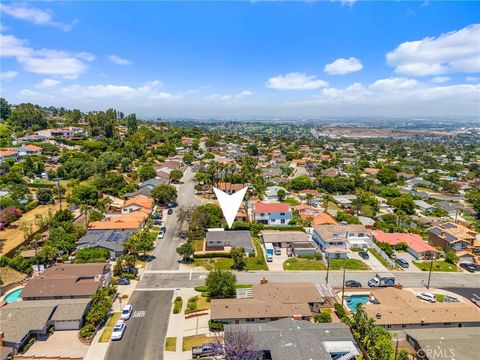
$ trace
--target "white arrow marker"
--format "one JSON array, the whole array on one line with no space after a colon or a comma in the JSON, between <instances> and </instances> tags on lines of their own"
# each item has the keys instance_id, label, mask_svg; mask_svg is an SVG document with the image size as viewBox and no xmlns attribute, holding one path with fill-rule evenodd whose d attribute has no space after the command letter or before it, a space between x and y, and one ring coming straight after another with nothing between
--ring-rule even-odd
<instances>
[{"instance_id":1,"label":"white arrow marker","mask_svg":"<svg viewBox=\"0 0 480 360\"><path fill-rule=\"evenodd\" d=\"M227 222L228 227L231 228L239 209L243 199L248 187L246 187L235 193L231 195L228 194L223 191L213 187L216 196L218 200L224 216Z\"/></svg>"}]
</instances>

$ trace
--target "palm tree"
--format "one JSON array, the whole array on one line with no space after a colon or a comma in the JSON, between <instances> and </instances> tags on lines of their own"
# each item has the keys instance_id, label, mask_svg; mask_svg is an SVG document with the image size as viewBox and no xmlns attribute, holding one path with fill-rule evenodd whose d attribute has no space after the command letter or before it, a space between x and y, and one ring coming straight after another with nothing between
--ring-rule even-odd
<instances>
[{"instance_id":1,"label":"palm tree","mask_svg":"<svg viewBox=\"0 0 480 360\"><path fill-rule=\"evenodd\" d=\"M328 210L328 205L330 201L333 201L333 199L332 195L328 194L325 194L323 199L324 201L324 205L325 211L327 214Z\"/></svg>"}]
</instances>

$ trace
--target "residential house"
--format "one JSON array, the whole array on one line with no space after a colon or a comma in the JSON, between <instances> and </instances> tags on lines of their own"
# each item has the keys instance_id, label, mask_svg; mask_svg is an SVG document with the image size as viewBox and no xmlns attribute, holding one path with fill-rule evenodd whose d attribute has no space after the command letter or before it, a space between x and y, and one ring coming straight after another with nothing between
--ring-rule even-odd
<instances>
[{"instance_id":1,"label":"residential house","mask_svg":"<svg viewBox=\"0 0 480 360\"><path fill-rule=\"evenodd\" d=\"M78 249L89 248L100 248L108 250L110 255L110 259L115 259L120 256L124 253L124 242L133 234L129 231L107 230L88 230L86 234L80 238L77 242Z\"/></svg>"},{"instance_id":2,"label":"residential house","mask_svg":"<svg viewBox=\"0 0 480 360\"><path fill-rule=\"evenodd\" d=\"M167 184L169 182L168 179L163 178L159 177L157 177L145 181L140 183L138 186L138 190L134 192L125 194L123 198L128 199L138 196L136 195L141 195L146 196L151 198L151 191L156 187L159 185L163 184Z\"/></svg>"},{"instance_id":3,"label":"residential house","mask_svg":"<svg viewBox=\"0 0 480 360\"><path fill-rule=\"evenodd\" d=\"M414 202L417 208L424 212L428 211L432 211L435 210L435 206L428 203L423 200L414 200Z\"/></svg>"},{"instance_id":4,"label":"residential house","mask_svg":"<svg viewBox=\"0 0 480 360\"><path fill-rule=\"evenodd\" d=\"M2 337L2 346L14 349L15 353L26 341L32 337L38 340L46 340L49 335L49 329L52 325L55 330L79 330L83 324L83 320L90 306L90 298L85 298L81 299L64 299L29 301L20 301L7 304L0 309L0 318Z\"/></svg>"},{"instance_id":5,"label":"residential house","mask_svg":"<svg viewBox=\"0 0 480 360\"><path fill-rule=\"evenodd\" d=\"M244 230L224 231L222 227L218 229L208 229L206 233L205 250L208 251L221 251L228 250L233 247L243 248L246 254L255 253L255 248L252 241L252 238L248 230Z\"/></svg>"},{"instance_id":6,"label":"residential house","mask_svg":"<svg viewBox=\"0 0 480 360\"><path fill-rule=\"evenodd\" d=\"M265 202L259 202L255 204L254 203L252 212L254 221L260 223L267 225L287 225L292 217L292 211L290 205L286 203L273 202L269 203Z\"/></svg>"},{"instance_id":7,"label":"residential house","mask_svg":"<svg viewBox=\"0 0 480 360\"><path fill-rule=\"evenodd\" d=\"M14 144L20 144L30 142L43 142L48 140L48 137L34 134L32 135L28 135L18 138L14 140Z\"/></svg>"},{"instance_id":8,"label":"residential house","mask_svg":"<svg viewBox=\"0 0 480 360\"><path fill-rule=\"evenodd\" d=\"M335 224L337 224L337 221L331 216L327 213L323 212L319 212L314 215L313 216L311 224L312 226L315 225ZM309 217L308 216L306 217L303 215L300 216L304 219Z\"/></svg>"},{"instance_id":9,"label":"residential house","mask_svg":"<svg viewBox=\"0 0 480 360\"><path fill-rule=\"evenodd\" d=\"M471 262L475 258L472 256L480 254L480 237L475 231L457 223L447 222L427 229L430 242L435 246L441 248L444 252L453 251L461 258L460 262Z\"/></svg>"},{"instance_id":10,"label":"residential house","mask_svg":"<svg viewBox=\"0 0 480 360\"><path fill-rule=\"evenodd\" d=\"M82 128L76 127L71 126L71 127L58 128L54 128L42 130L37 131L36 134L47 138L53 138L58 137L66 139L73 139L73 138L86 135L86 131Z\"/></svg>"},{"instance_id":11,"label":"residential house","mask_svg":"<svg viewBox=\"0 0 480 360\"><path fill-rule=\"evenodd\" d=\"M259 323L236 325L225 325L225 330L231 332L237 332L241 331L250 334L254 339L256 348L262 353L263 359L285 360L300 359L333 360L331 359L353 359L361 354L350 331L348 326L340 323L334 324L312 323L307 321L295 320L290 318L286 318L267 323Z\"/></svg>"},{"instance_id":12,"label":"residential house","mask_svg":"<svg viewBox=\"0 0 480 360\"><path fill-rule=\"evenodd\" d=\"M345 195L339 195L333 196L333 201L340 206L344 208L348 208L348 209L352 208L353 204L353 201L357 199L357 196L352 194L348 195L349 194Z\"/></svg>"},{"instance_id":13,"label":"residential house","mask_svg":"<svg viewBox=\"0 0 480 360\"><path fill-rule=\"evenodd\" d=\"M33 155L41 155L42 153L42 148L38 146L32 145L24 145L20 147L17 150L20 156Z\"/></svg>"},{"instance_id":14,"label":"residential house","mask_svg":"<svg viewBox=\"0 0 480 360\"><path fill-rule=\"evenodd\" d=\"M264 230L259 234L263 244L271 244L275 247L288 248L292 247L293 244L300 243L311 242L307 234L301 231L290 231L268 230Z\"/></svg>"},{"instance_id":15,"label":"residential house","mask_svg":"<svg viewBox=\"0 0 480 360\"><path fill-rule=\"evenodd\" d=\"M367 248L371 241L370 231L363 225L352 224L354 225L317 225L313 226L313 230L312 239L317 243L328 258L347 258L348 248Z\"/></svg>"},{"instance_id":16,"label":"residential house","mask_svg":"<svg viewBox=\"0 0 480 360\"><path fill-rule=\"evenodd\" d=\"M47 300L68 299L89 298L101 288L109 285L111 280L111 274L110 265L106 263L90 263L86 264L57 264L44 270L40 275L30 280L23 289L20 295L24 301L39 300Z\"/></svg>"},{"instance_id":17,"label":"residential house","mask_svg":"<svg viewBox=\"0 0 480 360\"><path fill-rule=\"evenodd\" d=\"M121 207L121 213L125 215L130 213L139 211L149 215L151 214L154 206L154 200L144 195L138 195L125 201L125 202Z\"/></svg>"},{"instance_id":18,"label":"residential house","mask_svg":"<svg viewBox=\"0 0 480 360\"><path fill-rule=\"evenodd\" d=\"M284 188L279 186L269 186L271 187L267 187L263 200L266 201L280 201L280 199L278 195L278 192L281 190L285 192L285 196L289 196L289 192Z\"/></svg>"},{"instance_id":19,"label":"residential house","mask_svg":"<svg viewBox=\"0 0 480 360\"><path fill-rule=\"evenodd\" d=\"M247 186L243 184L235 184L227 182L219 182L216 187L220 190L230 195L239 191L245 188Z\"/></svg>"},{"instance_id":20,"label":"residential house","mask_svg":"<svg viewBox=\"0 0 480 360\"><path fill-rule=\"evenodd\" d=\"M395 330L425 328L441 328L476 327L480 326L480 309L472 303L460 301L452 303L446 302L441 302L431 303L418 299L413 291L394 288L395 287L388 287L384 288L374 288L370 290L371 294L376 301L365 305L364 309L368 316L374 320L376 325L382 326L388 330Z\"/></svg>"},{"instance_id":21,"label":"residential house","mask_svg":"<svg viewBox=\"0 0 480 360\"><path fill-rule=\"evenodd\" d=\"M452 203L447 201L440 201L436 203L436 206L446 211L451 218L455 218L457 214L459 207Z\"/></svg>"},{"instance_id":22,"label":"residential house","mask_svg":"<svg viewBox=\"0 0 480 360\"><path fill-rule=\"evenodd\" d=\"M335 177L339 175L339 170L333 167L329 167L331 168L325 169L320 171L321 176L331 177Z\"/></svg>"},{"instance_id":23,"label":"residential house","mask_svg":"<svg viewBox=\"0 0 480 360\"><path fill-rule=\"evenodd\" d=\"M127 230L132 232L136 232L141 230L145 224L148 218L148 214L141 211L134 211L130 213L125 215L114 215L110 214L106 220L90 222L89 229L102 230Z\"/></svg>"},{"instance_id":24,"label":"residential house","mask_svg":"<svg viewBox=\"0 0 480 360\"><path fill-rule=\"evenodd\" d=\"M332 288L327 285L322 285L308 282L284 283L271 283L266 279L262 279L259 284L253 286L251 297L244 298L222 299L211 299L211 319L217 321L221 321L227 324L240 324L256 322L267 322L284 318L290 318L310 320L314 314L319 312L322 307L331 307L335 302L335 293Z\"/></svg>"},{"instance_id":25,"label":"residential house","mask_svg":"<svg viewBox=\"0 0 480 360\"><path fill-rule=\"evenodd\" d=\"M439 251L429 244L423 240L421 236L417 234L405 233L386 233L382 230L373 230L372 234L374 241L381 243L388 244L395 248L398 244L403 243L407 244L407 252L408 252L417 259L431 258L433 256L438 256Z\"/></svg>"},{"instance_id":26,"label":"residential house","mask_svg":"<svg viewBox=\"0 0 480 360\"><path fill-rule=\"evenodd\" d=\"M8 159L13 159L14 161L18 161L19 159L19 153L15 150L0 150L0 164L4 161Z\"/></svg>"}]
</instances>

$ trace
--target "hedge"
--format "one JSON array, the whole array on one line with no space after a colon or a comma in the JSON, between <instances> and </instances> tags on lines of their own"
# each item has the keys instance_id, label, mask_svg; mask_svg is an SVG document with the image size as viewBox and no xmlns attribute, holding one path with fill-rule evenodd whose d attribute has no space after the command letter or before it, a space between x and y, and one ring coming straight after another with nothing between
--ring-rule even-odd
<instances>
[{"instance_id":1,"label":"hedge","mask_svg":"<svg viewBox=\"0 0 480 360\"><path fill-rule=\"evenodd\" d=\"M211 253L199 254L194 254L193 257L196 258L213 258L217 257L224 258L231 258L231 257L230 253L212 252Z\"/></svg>"},{"instance_id":2,"label":"hedge","mask_svg":"<svg viewBox=\"0 0 480 360\"><path fill-rule=\"evenodd\" d=\"M224 323L222 322L217 321L213 320L209 320L209 323L208 321L210 331L223 331L224 327Z\"/></svg>"}]
</instances>

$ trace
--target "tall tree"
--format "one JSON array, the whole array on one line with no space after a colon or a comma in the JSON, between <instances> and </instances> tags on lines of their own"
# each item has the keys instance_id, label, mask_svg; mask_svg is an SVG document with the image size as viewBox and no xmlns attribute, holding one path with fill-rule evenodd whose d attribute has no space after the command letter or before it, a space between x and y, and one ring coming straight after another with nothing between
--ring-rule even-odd
<instances>
[{"instance_id":1,"label":"tall tree","mask_svg":"<svg viewBox=\"0 0 480 360\"><path fill-rule=\"evenodd\" d=\"M47 119L45 111L39 106L29 103L22 103L12 110L9 117L8 122L14 129L19 130L36 130L43 129L47 127Z\"/></svg>"}]
</instances>

